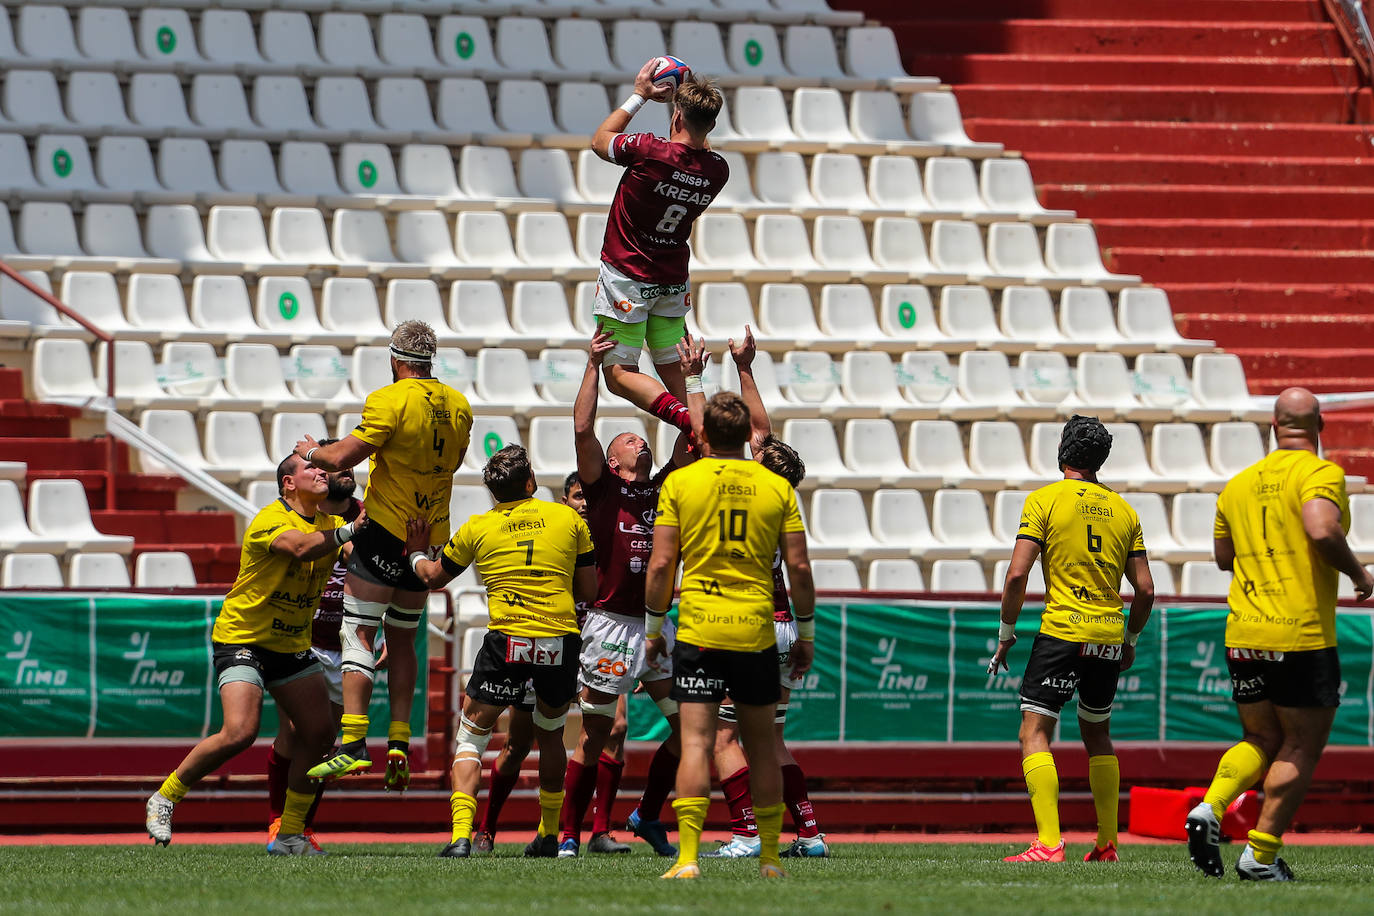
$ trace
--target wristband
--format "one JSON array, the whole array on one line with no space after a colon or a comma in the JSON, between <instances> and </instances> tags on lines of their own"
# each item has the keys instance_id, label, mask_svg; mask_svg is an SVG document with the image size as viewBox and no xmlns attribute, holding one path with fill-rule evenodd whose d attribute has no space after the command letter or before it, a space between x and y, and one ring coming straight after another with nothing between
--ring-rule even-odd
<instances>
[{"instance_id":1,"label":"wristband","mask_svg":"<svg viewBox=\"0 0 1374 916\"><path fill-rule=\"evenodd\" d=\"M815 630L815 617L805 618L796 618L798 639L810 642L814 642Z\"/></svg>"},{"instance_id":2,"label":"wristband","mask_svg":"<svg viewBox=\"0 0 1374 916\"><path fill-rule=\"evenodd\" d=\"M685 390L687 394L696 394L703 393L704 389L702 379L700 375L689 375L685 377Z\"/></svg>"},{"instance_id":3,"label":"wristband","mask_svg":"<svg viewBox=\"0 0 1374 916\"><path fill-rule=\"evenodd\" d=\"M1015 641L1015 623L1000 622L998 637L1000 642Z\"/></svg>"},{"instance_id":4,"label":"wristband","mask_svg":"<svg viewBox=\"0 0 1374 916\"><path fill-rule=\"evenodd\" d=\"M646 102L646 98L636 93L630 96L619 108L632 117Z\"/></svg>"},{"instance_id":5,"label":"wristband","mask_svg":"<svg viewBox=\"0 0 1374 916\"><path fill-rule=\"evenodd\" d=\"M661 635L666 617L666 612L659 612L654 610L646 605L645 610L645 634L648 639L656 638Z\"/></svg>"},{"instance_id":6,"label":"wristband","mask_svg":"<svg viewBox=\"0 0 1374 916\"><path fill-rule=\"evenodd\" d=\"M349 523L333 529L333 535L337 546L341 546L345 543L351 540L354 534L354 523Z\"/></svg>"},{"instance_id":7,"label":"wristband","mask_svg":"<svg viewBox=\"0 0 1374 916\"><path fill-rule=\"evenodd\" d=\"M418 574L418 565L421 560L430 559L424 551L414 551L409 556L409 562L412 570Z\"/></svg>"},{"instance_id":8,"label":"wristband","mask_svg":"<svg viewBox=\"0 0 1374 916\"><path fill-rule=\"evenodd\" d=\"M1127 629L1124 631L1123 638L1125 645L1135 647L1141 634L1132 632Z\"/></svg>"},{"instance_id":9,"label":"wristband","mask_svg":"<svg viewBox=\"0 0 1374 916\"><path fill-rule=\"evenodd\" d=\"M313 447L308 450L304 457L306 463L311 463L314 452L318 450L318 445L317 447Z\"/></svg>"}]
</instances>

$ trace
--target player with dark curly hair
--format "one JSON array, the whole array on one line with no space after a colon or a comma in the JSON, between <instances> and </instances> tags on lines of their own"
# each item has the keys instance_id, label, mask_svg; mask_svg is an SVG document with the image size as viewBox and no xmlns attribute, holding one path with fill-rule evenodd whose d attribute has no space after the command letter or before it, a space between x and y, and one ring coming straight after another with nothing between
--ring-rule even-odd
<instances>
[{"instance_id":1,"label":"player with dark curly hair","mask_svg":"<svg viewBox=\"0 0 1374 916\"><path fill-rule=\"evenodd\" d=\"M1133 665L1136 643L1152 611L1154 591L1138 515L1122 497L1097 481L1096 474L1110 454L1112 437L1097 418L1075 415L1064 425L1057 457L1064 479L1028 494L1003 591L998 647L988 666L989 677L1007 667L1007 657L1016 640L1015 625L1023 604L1029 571L1042 553L1046 589L1045 608L1021 686L1022 719L1019 736L1023 769L1039 836L1025 852L1006 858L1012 862L1062 862L1066 859L1058 818L1058 775L1049 745L1063 706L1078 692L1079 729L1089 755L1088 774L1098 821L1098 839L1084 861L1117 861L1119 766L1110 737L1109 722L1119 674ZM1123 571L1135 590L1127 619L1119 592Z\"/></svg>"}]
</instances>

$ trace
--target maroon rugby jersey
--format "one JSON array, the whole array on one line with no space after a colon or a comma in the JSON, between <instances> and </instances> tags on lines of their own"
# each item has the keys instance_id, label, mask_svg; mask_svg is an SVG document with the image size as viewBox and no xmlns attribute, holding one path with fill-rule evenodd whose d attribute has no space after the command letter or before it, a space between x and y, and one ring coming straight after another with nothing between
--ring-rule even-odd
<instances>
[{"instance_id":1,"label":"maroon rugby jersey","mask_svg":"<svg viewBox=\"0 0 1374 916\"><path fill-rule=\"evenodd\" d=\"M603 462L601 475L593 482L583 484L587 520L595 550L598 586L597 596L591 607L607 612L638 618L644 615L646 573L652 549L653 529L661 485L676 465L669 463L648 481L636 483L622 479Z\"/></svg>"},{"instance_id":2,"label":"maroon rugby jersey","mask_svg":"<svg viewBox=\"0 0 1374 916\"><path fill-rule=\"evenodd\" d=\"M774 618L775 622L791 622L793 618L783 568L783 555L779 548L775 553L773 564L773 592Z\"/></svg>"},{"instance_id":3,"label":"maroon rugby jersey","mask_svg":"<svg viewBox=\"0 0 1374 916\"><path fill-rule=\"evenodd\" d=\"M335 652L341 651L340 631L342 623L344 588L347 565L340 554L332 569L312 621L312 646ZM360 513L363 504L353 497L342 516L346 522L353 522Z\"/></svg>"},{"instance_id":4,"label":"maroon rugby jersey","mask_svg":"<svg viewBox=\"0 0 1374 916\"><path fill-rule=\"evenodd\" d=\"M728 182L729 166L718 153L668 141L648 133L617 134L610 143L611 158L625 169L609 210L601 260L628 277L647 284L676 285L688 283L689 243L692 224ZM641 298L655 298L642 292Z\"/></svg>"}]
</instances>

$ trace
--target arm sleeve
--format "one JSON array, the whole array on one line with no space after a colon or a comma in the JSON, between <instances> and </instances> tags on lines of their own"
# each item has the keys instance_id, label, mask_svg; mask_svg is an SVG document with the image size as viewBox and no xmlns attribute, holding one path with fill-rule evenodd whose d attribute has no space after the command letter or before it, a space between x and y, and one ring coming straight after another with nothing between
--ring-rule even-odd
<instances>
[{"instance_id":1,"label":"arm sleeve","mask_svg":"<svg viewBox=\"0 0 1374 916\"><path fill-rule=\"evenodd\" d=\"M369 396L364 405L362 419L351 435L375 447L380 447L388 441L395 431L397 419L395 405L379 391Z\"/></svg>"},{"instance_id":2,"label":"arm sleeve","mask_svg":"<svg viewBox=\"0 0 1374 916\"><path fill-rule=\"evenodd\" d=\"M464 523L445 546L442 552L441 559L445 564L446 569L449 562L463 568L470 566L474 559L475 554L470 523Z\"/></svg>"},{"instance_id":3,"label":"arm sleeve","mask_svg":"<svg viewBox=\"0 0 1374 916\"><path fill-rule=\"evenodd\" d=\"M1231 537L1231 533L1228 521L1225 514L1224 492L1219 498L1214 519L1213 534L1214 539L1225 539Z\"/></svg>"},{"instance_id":4,"label":"arm sleeve","mask_svg":"<svg viewBox=\"0 0 1374 916\"><path fill-rule=\"evenodd\" d=\"M676 503L674 482L677 478L670 476L661 487L654 527L679 527L679 522Z\"/></svg>"},{"instance_id":5,"label":"arm sleeve","mask_svg":"<svg viewBox=\"0 0 1374 916\"><path fill-rule=\"evenodd\" d=\"M786 494L782 531L788 533L806 531L801 517L795 491L788 487Z\"/></svg>"},{"instance_id":6,"label":"arm sleeve","mask_svg":"<svg viewBox=\"0 0 1374 916\"><path fill-rule=\"evenodd\" d=\"M1031 540L1044 548L1047 532L1047 523L1048 513L1044 501L1038 493L1032 493L1027 499L1024 505L1018 529L1017 538Z\"/></svg>"},{"instance_id":7,"label":"arm sleeve","mask_svg":"<svg viewBox=\"0 0 1374 916\"><path fill-rule=\"evenodd\" d=\"M1137 517L1134 522L1132 533L1130 537L1131 545L1127 555L1133 557L1146 555L1146 549L1143 537L1143 531Z\"/></svg>"},{"instance_id":8,"label":"arm sleeve","mask_svg":"<svg viewBox=\"0 0 1374 916\"><path fill-rule=\"evenodd\" d=\"M610 145L610 151L615 162L623 166L631 166L637 164L645 159L655 137L651 134L641 133L623 133L613 136Z\"/></svg>"},{"instance_id":9,"label":"arm sleeve","mask_svg":"<svg viewBox=\"0 0 1374 916\"><path fill-rule=\"evenodd\" d=\"M1343 521L1348 522L1349 516L1344 471L1338 465L1325 461L1303 480L1300 490L1300 501L1304 504L1312 499L1325 498L1336 504L1341 511Z\"/></svg>"}]
</instances>

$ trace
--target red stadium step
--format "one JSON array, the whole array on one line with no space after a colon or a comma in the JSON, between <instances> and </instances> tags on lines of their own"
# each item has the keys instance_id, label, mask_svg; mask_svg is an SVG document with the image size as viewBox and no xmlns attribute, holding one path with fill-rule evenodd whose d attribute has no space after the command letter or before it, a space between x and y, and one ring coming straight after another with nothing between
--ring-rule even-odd
<instances>
[{"instance_id":1,"label":"red stadium step","mask_svg":"<svg viewBox=\"0 0 1374 916\"><path fill-rule=\"evenodd\" d=\"M1292 312L1316 314L1325 313L1344 313L1369 315L1374 319L1374 285L1285 284L1237 282L1210 282L1189 284L1172 283L1165 285L1174 312L1228 312L1234 314Z\"/></svg>"},{"instance_id":2,"label":"red stadium step","mask_svg":"<svg viewBox=\"0 0 1374 916\"><path fill-rule=\"evenodd\" d=\"M1208 87L1204 92L1192 87L1158 86L1134 83L1122 85L960 85L955 87L962 113L968 118L1013 118L1031 110L1042 117L1059 119L1212 121L1268 123L1272 122L1346 124L1356 111L1354 93L1342 88L1238 87Z\"/></svg>"},{"instance_id":3,"label":"red stadium step","mask_svg":"<svg viewBox=\"0 0 1374 916\"><path fill-rule=\"evenodd\" d=\"M103 510L92 510L92 520L102 533L133 536L139 540L163 544L174 543L190 543L204 545L218 543L233 543L237 548L235 517L228 512L168 512L157 510L142 510L120 509L112 512Z\"/></svg>"},{"instance_id":4,"label":"red stadium step","mask_svg":"<svg viewBox=\"0 0 1374 916\"><path fill-rule=\"evenodd\" d=\"M1164 285L1174 282L1197 282L1229 278L1243 279L1252 282L1344 283L1369 279L1374 271L1374 251L1299 251L1278 249L1197 249L1120 247L1104 250L1104 261L1113 271L1146 276L1153 282Z\"/></svg>"},{"instance_id":5,"label":"red stadium step","mask_svg":"<svg viewBox=\"0 0 1374 916\"><path fill-rule=\"evenodd\" d=\"M69 438L71 420L81 416L81 411L75 408L51 404L45 404L23 400L7 400L0 400L0 437L20 438L30 436L53 438Z\"/></svg>"},{"instance_id":6,"label":"red stadium step","mask_svg":"<svg viewBox=\"0 0 1374 916\"><path fill-rule=\"evenodd\" d=\"M24 376L22 370L11 368L0 367L0 400L24 399Z\"/></svg>"},{"instance_id":7,"label":"red stadium step","mask_svg":"<svg viewBox=\"0 0 1374 916\"><path fill-rule=\"evenodd\" d=\"M1290 348L1275 346L1263 349L1229 348L1231 352L1239 357L1244 365L1247 378L1270 379L1321 380L1324 390L1374 390L1374 348ZM1327 383L1342 382L1342 387L1327 387ZM1303 384L1299 380L1289 384Z\"/></svg>"},{"instance_id":8,"label":"red stadium step","mask_svg":"<svg viewBox=\"0 0 1374 916\"><path fill-rule=\"evenodd\" d=\"M1328 21L1320 0L1192 0L1184 4L1175 0L1143 0L1122 4L1104 3L1099 0L980 0L976 3L952 4L944 0L839 0L831 6L864 11L870 18L881 20L890 25L906 21L923 21L932 19L986 21L1013 19L1092 19L1110 21L1117 17L1122 21L1165 21L1181 19L1211 22L1324 23Z\"/></svg>"},{"instance_id":9,"label":"red stadium step","mask_svg":"<svg viewBox=\"0 0 1374 916\"><path fill-rule=\"evenodd\" d=\"M1221 220L1127 219L1095 218L1094 226L1099 242L1105 247L1135 246L1146 247L1152 243L1166 242L1171 245L1194 248L1280 248L1312 250L1339 250L1374 249L1374 221L1350 220L1310 220L1288 219L1264 220Z\"/></svg>"},{"instance_id":10,"label":"red stadium step","mask_svg":"<svg viewBox=\"0 0 1374 916\"><path fill-rule=\"evenodd\" d=\"M1374 129L1361 125L1300 124L1296 125L1241 123L1203 124L1133 121L995 118L966 118L965 126L972 139L1004 142L1009 148L1040 152L1240 156L1367 157L1374 151Z\"/></svg>"},{"instance_id":11,"label":"red stadium step","mask_svg":"<svg viewBox=\"0 0 1374 916\"><path fill-rule=\"evenodd\" d=\"M1349 218L1354 214L1374 212L1374 188L1347 188L1312 186L1226 186L1204 185L1164 186L1143 184L1077 185L1047 184L1038 189L1045 207L1074 209L1084 216L1106 215L1143 218L1256 219L1295 217L1306 219Z\"/></svg>"},{"instance_id":12,"label":"red stadium step","mask_svg":"<svg viewBox=\"0 0 1374 916\"><path fill-rule=\"evenodd\" d=\"M1326 450L1326 457L1338 464L1350 475L1363 476L1367 478L1374 478L1374 449L1342 449L1332 448ZM1364 433L1368 439L1371 431L1367 428Z\"/></svg>"},{"instance_id":13,"label":"red stadium step","mask_svg":"<svg viewBox=\"0 0 1374 916\"><path fill-rule=\"evenodd\" d=\"M958 54L921 54L908 56L903 60L909 73L938 77L950 84L982 84L1102 86L1128 84L1163 86L1310 87L1354 88L1359 85L1358 69L1352 60L1339 58L1200 58L1181 56L1136 56L1125 58L1116 55Z\"/></svg>"},{"instance_id":14,"label":"red stadium step","mask_svg":"<svg viewBox=\"0 0 1374 916\"><path fill-rule=\"evenodd\" d=\"M104 468L106 461L106 443L101 440L84 440L69 438L47 438L34 436L0 438L0 460L21 461L27 462L31 471L42 472ZM128 467L128 446L121 442L117 444L119 467Z\"/></svg>"},{"instance_id":15,"label":"red stadium step","mask_svg":"<svg viewBox=\"0 0 1374 916\"><path fill-rule=\"evenodd\" d=\"M179 477L121 473L116 476L116 495L117 509L152 509L171 512L176 509L178 492L185 488L185 483ZM82 482L86 490L88 504L97 508L104 508L105 502L106 476L104 470L58 470L36 471L30 469L27 475L28 484L37 479L75 479Z\"/></svg>"},{"instance_id":16,"label":"red stadium step","mask_svg":"<svg viewBox=\"0 0 1374 916\"><path fill-rule=\"evenodd\" d=\"M1051 54L1056 55L1113 53L1128 56L1184 55L1198 57L1244 57L1327 58L1344 55L1343 46L1335 27L1328 23L1217 23L1201 21L1127 22L1091 18L1085 19L1014 19L1001 21L993 28L983 22L949 21L896 22L891 24L899 45L906 54L947 53L953 48L963 53Z\"/></svg>"},{"instance_id":17,"label":"red stadium step","mask_svg":"<svg viewBox=\"0 0 1374 916\"><path fill-rule=\"evenodd\" d=\"M1299 348L1319 348L1338 340L1345 346L1374 349L1374 324L1364 315L1287 313L1275 314L1224 314L1212 313L1196 314L1175 312L1174 319L1181 333L1188 337L1215 340L1224 347L1256 347L1276 341Z\"/></svg>"},{"instance_id":18,"label":"red stadium step","mask_svg":"<svg viewBox=\"0 0 1374 916\"><path fill-rule=\"evenodd\" d=\"M1111 184L1127 176L1132 183L1151 183L1171 185L1279 185L1374 186L1374 171L1367 160L1357 158L1197 156L1153 154L1060 153L1026 152L1024 157L1030 165L1035 181L1041 184Z\"/></svg>"},{"instance_id":19,"label":"red stadium step","mask_svg":"<svg viewBox=\"0 0 1374 916\"><path fill-rule=\"evenodd\" d=\"M1358 449L1368 449L1374 429L1374 411L1328 411L1324 414L1325 426L1322 436L1323 443L1329 448Z\"/></svg>"}]
</instances>

